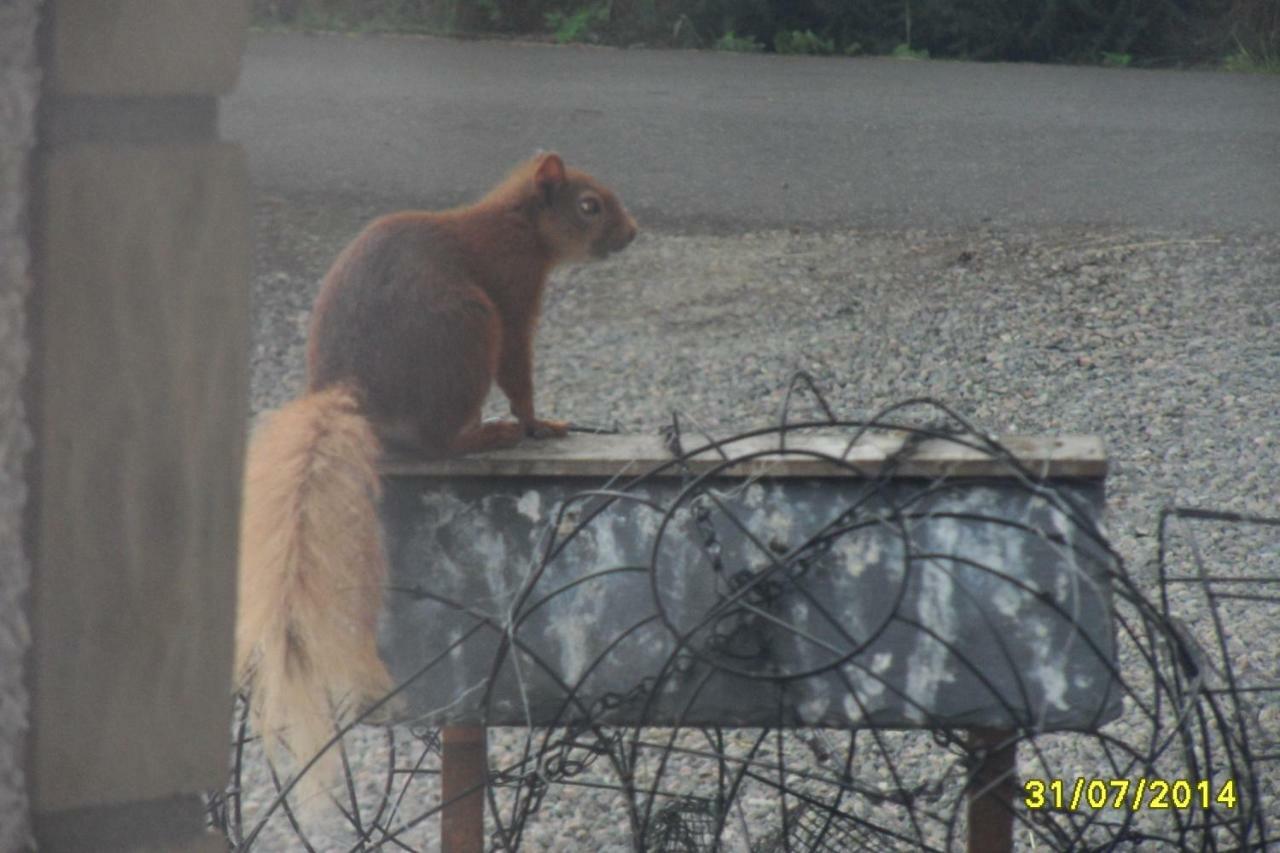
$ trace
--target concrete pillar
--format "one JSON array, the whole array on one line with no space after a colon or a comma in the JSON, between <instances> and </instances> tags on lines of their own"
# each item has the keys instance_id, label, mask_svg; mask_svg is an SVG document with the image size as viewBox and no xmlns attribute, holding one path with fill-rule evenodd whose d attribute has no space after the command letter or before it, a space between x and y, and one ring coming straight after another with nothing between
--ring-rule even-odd
<instances>
[{"instance_id":1,"label":"concrete pillar","mask_svg":"<svg viewBox=\"0 0 1280 853\"><path fill-rule=\"evenodd\" d=\"M237 517L247 393L249 241L247 175L241 150L217 139L217 101L237 80L248 14L245 0L48 0L41 57L46 74L32 222L37 274L32 307L35 361L31 395L36 442L33 511L28 528L33 562L31 687L30 796L35 835L41 851L225 850L225 842L205 832L201 793L226 784Z\"/></svg>"}]
</instances>

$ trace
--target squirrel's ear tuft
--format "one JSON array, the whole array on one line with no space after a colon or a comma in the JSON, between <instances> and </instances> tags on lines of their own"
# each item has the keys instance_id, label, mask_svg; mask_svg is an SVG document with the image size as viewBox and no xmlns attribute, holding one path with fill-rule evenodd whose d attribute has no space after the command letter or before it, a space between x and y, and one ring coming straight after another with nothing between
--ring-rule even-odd
<instances>
[{"instance_id":1,"label":"squirrel's ear tuft","mask_svg":"<svg viewBox=\"0 0 1280 853\"><path fill-rule=\"evenodd\" d=\"M554 153L547 153L540 156L535 173L535 183L538 188L545 192L554 188L565 181L565 166L560 156Z\"/></svg>"}]
</instances>

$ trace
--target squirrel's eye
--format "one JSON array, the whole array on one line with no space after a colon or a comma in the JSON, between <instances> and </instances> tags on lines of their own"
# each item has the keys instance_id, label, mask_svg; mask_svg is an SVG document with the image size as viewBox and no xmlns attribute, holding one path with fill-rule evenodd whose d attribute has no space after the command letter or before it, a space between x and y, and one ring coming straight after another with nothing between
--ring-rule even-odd
<instances>
[{"instance_id":1,"label":"squirrel's eye","mask_svg":"<svg viewBox=\"0 0 1280 853\"><path fill-rule=\"evenodd\" d=\"M578 206L581 213L587 216L594 216L600 213L601 208L601 204L599 199L593 196L584 196L578 200Z\"/></svg>"}]
</instances>

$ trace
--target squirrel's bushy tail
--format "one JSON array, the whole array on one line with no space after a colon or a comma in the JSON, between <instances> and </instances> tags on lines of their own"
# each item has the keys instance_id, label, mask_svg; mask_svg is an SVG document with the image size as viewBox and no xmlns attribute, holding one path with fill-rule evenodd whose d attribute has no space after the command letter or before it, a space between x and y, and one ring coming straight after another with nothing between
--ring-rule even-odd
<instances>
[{"instance_id":1,"label":"squirrel's bushy tail","mask_svg":"<svg viewBox=\"0 0 1280 853\"><path fill-rule=\"evenodd\" d=\"M288 755L295 772L305 766L341 726L390 689L391 679L376 650L376 626L388 570L376 511L380 486L375 464L381 447L349 391L333 389L301 397L268 416L251 441L245 473L239 568L239 608L236 635L236 680L250 690L252 717L269 756L278 764ZM304 802L323 791L336 773L336 750L331 749L301 778L297 791Z\"/></svg>"}]
</instances>

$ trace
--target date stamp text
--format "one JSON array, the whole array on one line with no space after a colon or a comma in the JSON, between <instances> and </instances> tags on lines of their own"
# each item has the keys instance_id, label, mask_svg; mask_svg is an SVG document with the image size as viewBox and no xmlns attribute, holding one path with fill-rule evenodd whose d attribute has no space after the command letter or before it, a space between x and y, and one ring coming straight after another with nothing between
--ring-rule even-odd
<instances>
[{"instance_id":1,"label":"date stamp text","mask_svg":"<svg viewBox=\"0 0 1280 853\"><path fill-rule=\"evenodd\" d=\"M1135 812L1142 809L1187 810L1195 808L1206 809L1219 807L1236 809L1237 797L1234 780L1228 779L1216 784L1208 780L1140 778L1133 779L1077 777L1074 781L1059 779L1029 779L1024 784L1024 804L1031 810L1048 809L1059 811L1070 811L1112 809L1128 809Z\"/></svg>"}]
</instances>

